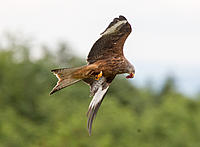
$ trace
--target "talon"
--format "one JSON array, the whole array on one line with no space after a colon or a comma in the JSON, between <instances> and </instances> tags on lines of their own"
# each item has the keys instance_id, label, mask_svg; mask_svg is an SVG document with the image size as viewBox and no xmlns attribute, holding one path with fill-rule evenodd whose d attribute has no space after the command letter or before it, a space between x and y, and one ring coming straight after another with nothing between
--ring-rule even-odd
<instances>
[{"instance_id":1,"label":"talon","mask_svg":"<svg viewBox=\"0 0 200 147\"><path fill-rule=\"evenodd\" d=\"M102 76L103 72L102 74L102 70L98 75L95 75L95 80L99 80Z\"/></svg>"}]
</instances>

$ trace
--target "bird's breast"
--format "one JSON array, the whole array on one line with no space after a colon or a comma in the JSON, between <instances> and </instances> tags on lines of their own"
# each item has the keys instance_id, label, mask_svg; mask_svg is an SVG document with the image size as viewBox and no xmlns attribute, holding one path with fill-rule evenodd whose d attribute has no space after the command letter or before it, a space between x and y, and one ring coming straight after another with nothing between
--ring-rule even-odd
<instances>
[{"instance_id":1,"label":"bird's breast","mask_svg":"<svg viewBox=\"0 0 200 147\"><path fill-rule=\"evenodd\" d=\"M113 75L120 74L124 73L125 63L125 62L124 58L120 57L115 57L108 59L101 62L100 63L97 70L100 71L102 71L104 76L108 76Z\"/></svg>"}]
</instances>

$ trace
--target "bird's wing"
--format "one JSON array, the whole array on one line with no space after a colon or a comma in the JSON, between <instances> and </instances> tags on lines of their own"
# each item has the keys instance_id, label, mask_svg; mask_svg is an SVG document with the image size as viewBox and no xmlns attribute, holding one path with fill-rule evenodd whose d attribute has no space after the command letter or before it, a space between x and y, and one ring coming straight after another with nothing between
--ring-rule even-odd
<instances>
[{"instance_id":1,"label":"bird's wing","mask_svg":"<svg viewBox=\"0 0 200 147\"><path fill-rule=\"evenodd\" d=\"M90 103L87 114L88 118L87 127L88 127L89 135L91 135L92 124L95 117L102 102L104 98L104 96L105 96L110 84L114 78L115 76L110 77L106 78L102 76L99 80L87 79L83 80L90 85L90 93L91 91L90 95L94 97L93 98Z\"/></svg>"},{"instance_id":2,"label":"bird's wing","mask_svg":"<svg viewBox=\"0 0 200 147\"><path fill-rule=\"evenodd\" d=\"M126 18L122 16L119 16L119 18L115 18L109 25L103 33L101 34L102 36L95 42L90 51L87 58L88 63L91 64L97 61L98 60L100 60L108 58L114 56L114 54L118 56L122 56L123 54L123 45L125 41L131 30L130 24L128 23L127 22ZM123 26L128 28L126 29L130 29L126 32L124 31L125 29L122 30L116 29ZM125 36L126 34L127 36ZM121 38L121 42L120 40ZM125 25L127 26L124 26Z\"/></svg>"}]
</instances>

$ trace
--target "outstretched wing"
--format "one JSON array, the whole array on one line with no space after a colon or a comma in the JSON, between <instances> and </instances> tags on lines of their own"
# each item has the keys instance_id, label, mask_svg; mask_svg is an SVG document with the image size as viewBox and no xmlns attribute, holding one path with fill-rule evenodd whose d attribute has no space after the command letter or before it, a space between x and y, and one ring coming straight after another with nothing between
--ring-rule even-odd
<instances>
[{"instance_id":1,"label":"outstretched wing","mask_svg":"<svg viewBox=\"0 0 200 147\"><path fill-rule=\"evenodd\" d=\"M101 35L102 35L95 43L92 47L89 53L87 60L89 64L91 64L98 60L100 60L115 56L122 56L123 54L123 45L127 37L130 33L131 31L131 27L129 23L127 21L125 17L121 16L118 17L120 18L115 18L109 25L106 29Z\"/></svg>"},{"instance_id":2,"label":"outstretched wing","mask_svg":"<svg viewBox=\"0 0 200 147\"><path fill-rule=\"evenodd\" d=\"M87 126L88 128L89 135L91 135L92 124L95 117L102 102L104 98L104 97L106 94L110 84L114 78L115 76L107 78L106 78L102 76L99 80L88 79L84 79L84 81L90 85L90 96L93 96L93 98L90 103L87 114L88 118Z\"/></svg>"}]
</instances>

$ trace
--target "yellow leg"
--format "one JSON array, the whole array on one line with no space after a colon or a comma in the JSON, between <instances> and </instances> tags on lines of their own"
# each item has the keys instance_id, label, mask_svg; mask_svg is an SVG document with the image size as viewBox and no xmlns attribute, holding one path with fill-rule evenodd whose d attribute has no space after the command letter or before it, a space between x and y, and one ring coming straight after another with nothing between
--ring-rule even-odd
<instances>
[{"instance_id":1,"label":"yellow leg","mask_svg":"<svg viewBox=\"0 0 200 147\"><path fill-rule=\"evenodd\" d=\"M102 74L102 70L98 75L95 75L95 80L99 80L102 76L103 72Z\"/></svg>"}]
</instances>

